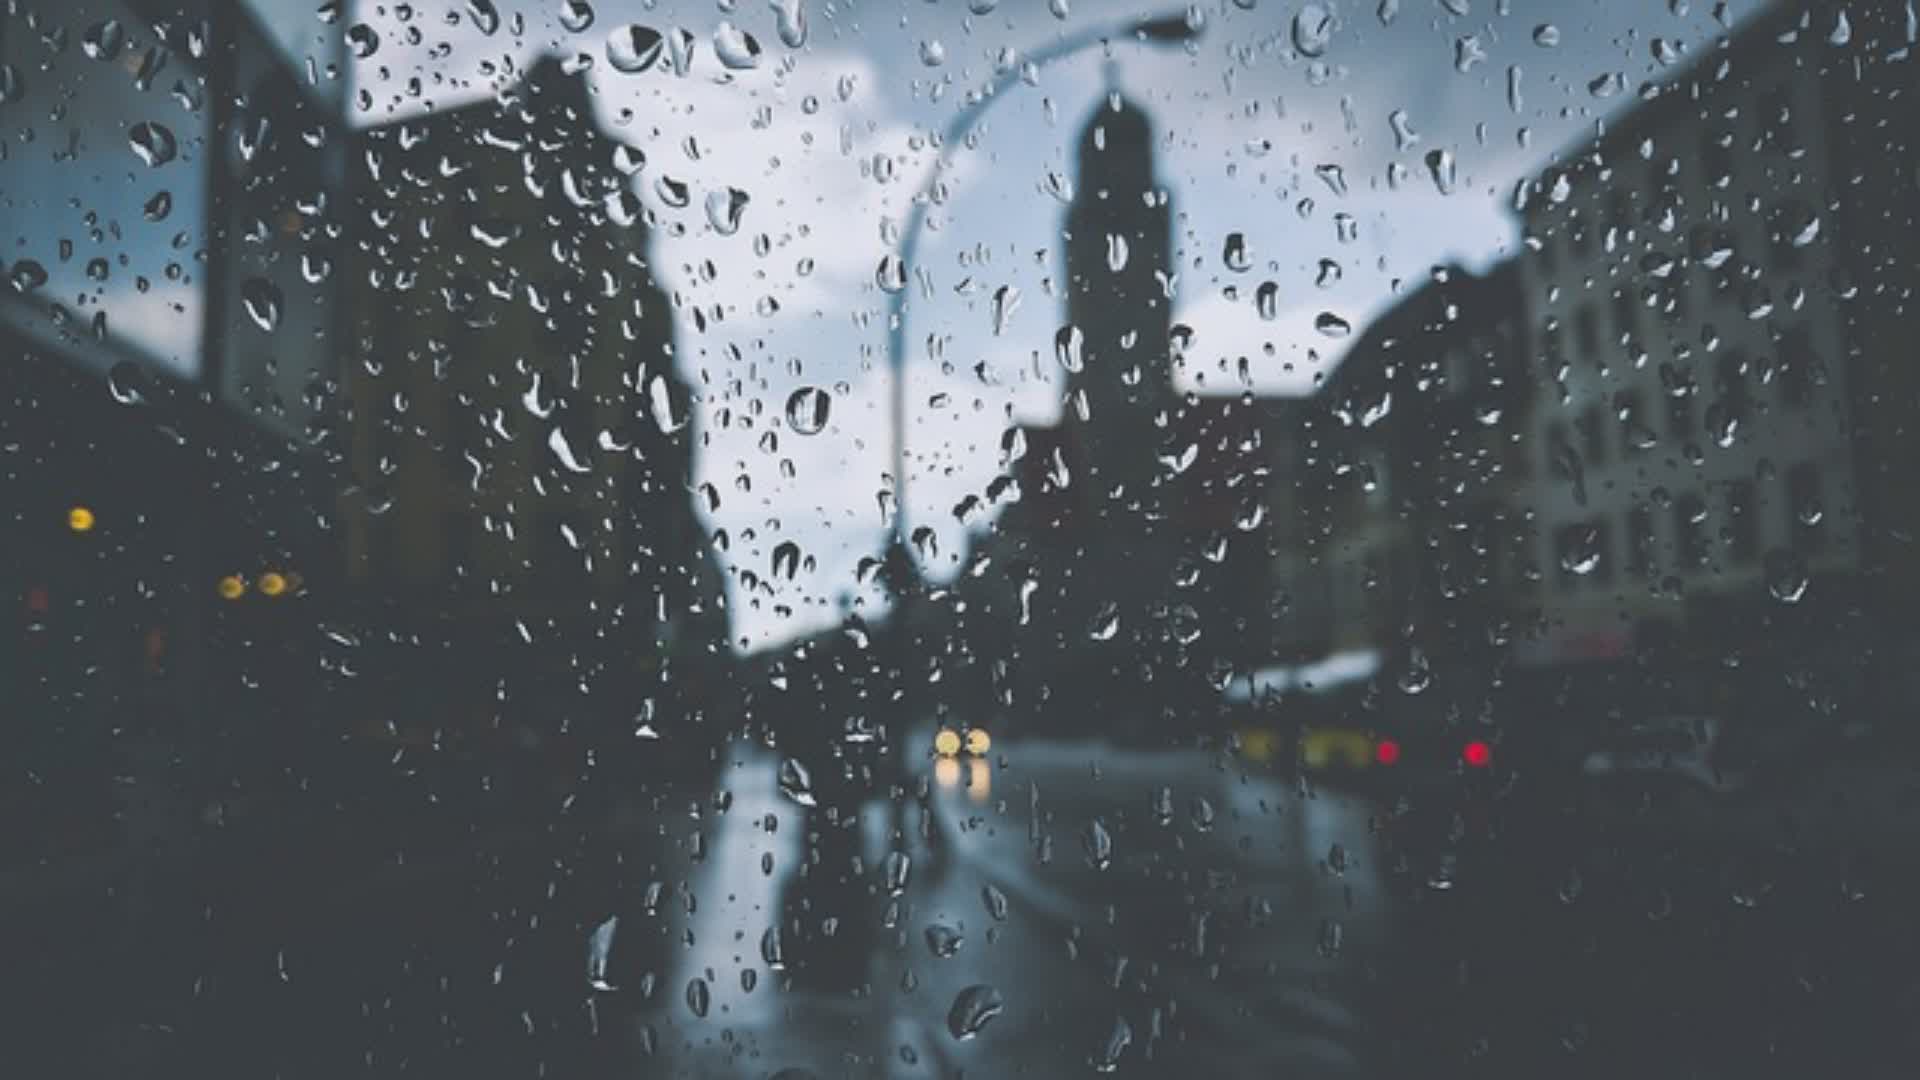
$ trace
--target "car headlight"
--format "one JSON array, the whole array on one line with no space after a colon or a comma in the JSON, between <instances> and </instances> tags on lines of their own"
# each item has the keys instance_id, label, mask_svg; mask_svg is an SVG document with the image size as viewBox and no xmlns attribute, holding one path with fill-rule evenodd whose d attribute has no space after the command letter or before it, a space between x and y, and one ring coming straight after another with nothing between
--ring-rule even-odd
<instances>
[{"instance_id":1,"label":"car headlight","mask_svg":"<svg viewBox=\"0 0 1920 1080\"><path fill-rule=\"evenodd\" d=\"M943 757L951 757L956 755L963 745L960 736L951 729L941 729L936 735L934 741L934 748L937 754Z\"/></svg>"},{"instance_id":2,"label":"car headlight","mask_svg":"<svg viewBox=\"0 0 1920 1080\"><path fill-rule=\"evenodd\" d=\"M974 755L985 755L991 747L991 737L985 730L974 728L967 731L965 737L965 748L968 753Z\"/></svg>"}]
</instances>

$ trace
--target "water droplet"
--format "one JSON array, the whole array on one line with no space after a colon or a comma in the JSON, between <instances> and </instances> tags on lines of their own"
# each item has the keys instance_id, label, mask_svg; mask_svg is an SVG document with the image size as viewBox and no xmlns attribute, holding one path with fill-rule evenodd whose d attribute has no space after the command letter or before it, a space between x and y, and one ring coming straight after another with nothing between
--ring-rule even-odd
<instances>
[{"instance_id":1,"label":"water droplet","mask_svg":"<svg viewBox=\"0 0 1920 1080\"><path fill-rule=\"evenodd\" d=\"M638 24L630 24L616 29L609 35L605 48L609 64L618 72L629 74L642 73L654 67L665 51L665 40L662 34L652 28Z\"/></svg>"},{"instance_id":2,"label":"water droplet","mask_svg":"<svg viewBox=\"0 0 1920 1080\"><path fill-rule=\"evenodd\" d=\"M12 64L0 64L0 104L9 104L21 100L25 92L25 85L16 66Z\"/></svg>"},{"instance_id":3,"label":"water droplet","mask_svg":"<svg viewBox=\"0 0 1920 1080\"><path fill-rule=\"evenodd\" d=\"M1351 324L1345 319L1332 311L1322 311L1315 318L1315 329L1324 336L1335 339L1345 338L1350 334L1352 329Z\"/></svg>"},{"instance_id":4,"label":"water droplet","mask_svg":"<svg viewBox=\"0 0 1920 1080\"><path fill-rule=\"evenodd\" d=\"M470 20L484 35L490 36L498 30L501 21L499 12L493 0L467 0L467 9Z\"/></svg>"},{"instance_id":5,"label":"water droplet","mask_svg":"<svg viewBox=\"0 0 1920 1080\"><path fill-rule=\"evenodd\" d=\"M831 396L819 387L807 386L794 390L786 402L786 417L788 425L795 433L802 435L817 435L827 425L831 409Z\"/></svg>"},{"instance_id":6,"label":"water droplet","mask_svg":"<svg viewBox=\"0 0 1920 1080\"><path fill-rule=\"evenodd\" d=\"M1440 147L1425 154L1425 162L1437 189L1443 196L1452 194L1456 181L1456 163L1452 152Z\"/></svg>"},{"instance_id":7,"label":"water droplet","mask_svg":"<svg viewBox=\"0 0 1920 1080\"><path fill-rule=\"evenodd\" d=\"M1117 1015L1109 1033L1089 1059L1089 1064L1095 1072L1103 1074L1113 1073L1117 1070L1120 1059L1133 1040L1133 1031L1125 1017Z\"/></svg>"},{"instance_id":8,"label":"water droplet","mask_svg":"<svg viewBox=\"0 0 1920 1080\"><path fill-rule=\"evenodd\" d=\"M609 917L595 928L588 939L587 977L590 988L602 992L613 992L618 988L607 980L607 966L618 923L618 915Z\"/></svg>"},{"instance_id":9,"label":"water droplet","mask_svg":"<svg viewBox=\"0 0 1920 1080\"><path fill-rule=\"evenodd\" d=\"M376 53L380 44L380 36L369 24L357 23L347 29L345 36L355 57L359 59L368 59Z\"/></svg>"},{"instance_id":10,"label":"water droplet","mask_svg":"<svg viewBox=\"0 0 1920 1080\"><path fill-rule=\"evenodd\" d=\"M932 923L925 928L924 935L929 951L937 958L945 959L956 955L965 940L962 934L953 928L941 923Z\"/></svg>"},{"instance_id":11,"label":"water droplet","mask_svg":"<svg viewBox=\"0 0 1920 1080\"><path fill-rule=\"evenodd\" d=\"M1103 641L1114 639L1120 626L1120 618L1116 604L1111 601L1104 603L1089 622L1088 635L1092 640Z\"/></svg>"},{"instance_id":12,"label":"water droplet","mask_svg":"<svg viewBox=\"0 0 1920 1080\"><path fill-rule=\"evenodd\" d=\"M1096 817L1090 821L1081 836L1082 847L1088 863L1096 869L1105 870L1110 865L1112 856L1112 840L1111 835L1101 818Z\"/></svg>"},{"instance_id":13,"label":"water droplet","mask_svg":"<svg viewBox=\"0 0 1920 1080\"><path fill-rule=\"evenodd\" d=\"M712 42L715 53L721 64L731 70L749 70L757 67L762 57L762 46L752 34L739 28L729 21L724 21L714 30Z\"/></svg>"},{"instance_id":14,"label":"water droplet","mask_svg":"<svg viewBox=\"0 0 1920 1080\"><path fill-rule=\"evenodd\" d=\"M1196 796L1190 806L1190 820L1196 831L1205 832L1211 831L1215 821L1215 811L1210 801L1203 797Z\"/></svg>"},{"instance_id":15,"label":"water droplet","mask_svg":"<svg viewBox=\"0 0 1920 1080\"><path fill-rule=\"evenodd\" d=\"M1577 526L1569 533L1567 547L1560 559L1561 568L1573 574L1584 576L1593 572L1601 563L1600 535L1596 527L1590 526Z\"/></svg>"},{"instance_id":16,"label":"water droplet","mask_svg":"<svg viewBox=\"0 0 1920 1080\"><path fill-rule=\"evenodd\" d=\"M1021 303L1021 294L1018 288L1010 284L998 287L993 294L991 304L994 332L996 336L1004 334L1014 313Z\"/></svg>"},{"instance_id":17,"label":"water droplet","mask_svg":"<svg viewBox=\"0 0 1920 1080\"><path fill-rule=\"evenodd\" d=\"M1544 48L1552 48L1557 47L1561 39L1560 30L1551 23L1543 23L1536 26L1533 31L1532 37L1535 44Z\"/></svg>"},{"instance_id":18,"label":"water droplet","mask_svg":"<svg viewBox=\"0 0 1920 1080\"><path fill-rule=\"evenodd\" d=\"M922 63L928 67L937 67L943 64L946 58L946 51L944 46L938 39L927 39L921 41L919 45L919 56Z\"/></svg>"},{"instance_id":19,"label":"water droplet","mask_svg":"<svg viewBox=\"0 0 1920 1080\"><path fill-rule=\"evenodd\" d=\"M1117 273L1124 269L1128 262L1129 256L1129 246L1124 236L1112 233L1107 233L1107 263L1111 272Z\"/></svg>"},{"instance_id":20,"label":"water droplet","mask_svg":"<svg viewBox=\"0 0 1920 1080\"><path fill-rule=\"evenodd\" d=\"M1057 332L1055 341L1056 357L1062 368L1071 373L1081 372L1084 367L1083 353L1084 345L1084 336L1081 330L1074 324L1063 325Z\"/></svg>"},{"instance_id":21,"label":"water droplet","mask_svg":"<svg viewBox=\"0 0 1920 1080\"><path fill-rule=\"evenodd\" d=\"M883 874L886 890L889 895L899 895L905 891L911 875L913 862L911 856L902 851L894 850L887 854L883 867Z\"/></svg>"},{"instance_id":22,"label":"water droplet","mask_svg":"<svg viewBox=\"0 0 1920 1080\"><path fill-rule=\"evenodd\" d=\"M970 12L976 16L989 14L997 8L999 0L968 0L967 5Z\"/></svg>"},{"instance_id":23,"label":"water droplet","mask_svg":"<svg viewBox=\"0 0 1920 1080\"><path fill-rule=\"evenodd\" d=\"M1410 149L1420 141L1418 133L1412 128L1410 118L1404 110L1396 109L1389 113L1388 121L1395 138L1397 150L1403 152Z\"/></svg>"},{"instance_id":24,"label":"water droplet","mask_svg":"<svg viewBox=\"0 0 1920 1080\"><path fill-rule=\"evenodd\" d=\"M769 0L769 6L776 12L777 32L783 44L789 48L798 49L805 45L808 34L808 25L803 0Z\"/></svg>"},{"instance_id":25,"label":"water droplet","mask_svg":"<svg viewBox=\"0 0 1920 1080\"><path fill-rule=\"evenodd\" d=\"M129 142L133 151L147 166L157 168L173 160L177 152L177 142L173 133L166 125L151 121L144 121L134 124L129 133Z\"/></svg>"},{"instance_id":26,"label":"water droplet","mask_svg":"<svg viewBox=\"0 0 1920 1080\"><path fill-rule=\"evenodd\" d=\"M957 994L948 1013L947 1022L948 1029L953 1038L964 1041L975 1037L1004 1010L1005 1004L1001 993L991 985L977 984L964 989Z\"/></svg>"},{"instance_id":27,"label":"water droplet","mask_svg":"<svg viewBox=\"0 0 1920 1080\"><path fill-rule=\"evenodd\" d=\"M786 965L782 932L778 925L771 925L764 930L760 942L760 952L762 960L770 970L783 970Z\"/></svg>"},{"instance_id":28,"label":"water droplet","mask_svg":"<svg viewBox=\"0 0 1920 1080\"><path fill-rule=\"evenodd\" d=\"M710 990L706 980L696 977L689 982L686 991L686 1003L695 1017L704 1019L708 1013L710 1005Z\"/></svg>"},{"instance_id":29,"label":"water droplet","mask_svg":"<svg viewBox=\"0 0 1920 1080\"><path fill-rule=\"evenodd\" d=\"M675 74L684 77L690 72L697 46L697 40L691 32L681 27L677 27L668 33L668 42L672 67Z\"/></svg>"},{"instance_id":30,"label":"water droplet","mask_svg":"<svg viewBox=\"0 0 1920 1080\"><path fill-rule=\"evenodd\" d=\"M1278 309L1277 301L1279 289L1275 281L1264 281L1257 287L1255 297L1257 312L1262 319L1271 321L1277 317Z\"/></svg>"},{"instance_id":31,"label":"water droplet","mask_svg":"<svg viewBox=\"0 0 1920 1080\"><path fill-rule=\"evenodd\" d=\"M1779 602L1791 604L1798 603L1803 597L1809 585L1808 565L1799 553L1789 549L1775 549L1767 554L1763 561L1763 570L1769 593Z\"/></svg>"},{"instance_id":32,"label":"water droplet","mask_svg":"<svg viewBox=\"0 0 1920 1080\"><path fill-rule=\"evenodd\" d=\"M1296 14L1292 24L1292 40L1295 48L1303 57L1316 58L1324 55L1338 26L1337 18L1329 8L1319 3L1306 3Z\"/></svg>"},{"instance_id":33,"label":"water droplet","mask_svg":"<svg viewBox=\"0 0 1920 1080\"><path fill-rule=\"evenodd\" d=\"M574 449L560 427L556 426L551 430L548 440L548 447L566 471L578 475L589 473L590 469L579 460Z\"/></svg>"},{"instance_id":34,"label":"water droplet","mask_svg":"<svg viewBox=\"0 0 1920 1080\"><path fill-rule=\"evenodd\" d=\"M120 23L114 19L106 19L87 28L82 34L82 51L88 58L103 61L112 61L118 56L125 42L125 33Z\"/></svg>"},{"instance_id":35,"label":"water droplet","mask_svg":"<svg viewBox=\"0 0 1920 1080\"><path fill-rule=\"evenodd\" d=\"M250 277L242 283L240 291L244 309L255 325L262 331L271 333L276 330L282 316L284 300L280 289L273 282L261 277Z\"/></svg>"},{"instance_id":36,"label":"water droplet","mask_svg":"<svg viewBox=\"0 0 1920 1080\"><path fill-rule=\"evenodd\" d=\"M595 19L595 9L585 0L562 0L558 18L562 27L569 32L574 33L582 32L591 27Z\"/></svg>"},{"instance_id":37,"label":"water droplet","mask_svg":"<svg viewBox=\"0 0 1920 1080\"><path fill-rule=\"evenodd\" d=\"M907 269L903 260L896 254L889 253L882 258L875 272L875 283L883 292L896 293L905 288L907 281Z\"/></svg>"},{"instance_id":38,"label":"water droplet","mask_svg":"<svg viewBox=\"0 0 1920 1080\"><path fill-rule=\"evenodd\" d=\"M715 231L724 236L730 236L737 232L749 200L747 193L736 188L729 187L724 190L711 192L706 196L705 205L708 219Z\"/></svg>"},{"instance_id":39,"label":"water droplet","mask_svg":"<svg viewBox=\"0 0 1920 1080\"><path fill-rule=\"evenodd\" d=\"M165 219L170 213L173 201L172 197L168 191L163 190L156 193L145 202L142 213L149 222L157 222Z\"/></svg>"},{"instance_id":40,"label":"water droplet","mask_svg":"<svg viewBox=\"0 0 1920 1080\"><path fill-rule=\"evenodd\" d=\"M146 372L134 361L121 361L112 366L108 374L107 383L110 395L115 402L122 405L135 406L146 403L151 385Z\"/></svg>"},{"instance_id":41,"label":"water droplet","mask_svg":"<svg viewBox=\"0 0 1920 1080\"><path fill-rule=\"evenodd\" d=\"M1223 249L1223 263L1233 272L1244 272L1251 267L1252 262L1244 234L1236 231L1228 234L1225 239Z\"/></svg>"},{"instance_id":42,"label":"water droplet","mask_svg":"<svg viewBox=\"0 0 1920 1080\"><path fill-rule=\"evenodd\" d=\"M22 259L15 262L8 274L9 285L18 293L28 293L45 285L48 279L48 273L38 261L31 259Z\"/></svg>"},{"instance_id":43,"label":"water droplet","mask_svg":"<svg viewBox=\"0 0 1920 1080\"><path fill-rule=\"evenodd\" d=\"M991 884L983 886L981 892L982 902L990 917L996 921L1004 921L1008 918L1009 904L1008 899L1002 890Z\"/></svg>"},{"instance_id":44,"label":"water droplet","mask_svg":"<svg viewBox=\"0 0 1920 1080\"><path fill-rule=\"evenodd\" d=\"M799 760L790 757L783 759L779 768L778 782L781 792L794 802L804 807L812 807L818 804L813 790L810 771Z\"/></svg>"}]
</instances>

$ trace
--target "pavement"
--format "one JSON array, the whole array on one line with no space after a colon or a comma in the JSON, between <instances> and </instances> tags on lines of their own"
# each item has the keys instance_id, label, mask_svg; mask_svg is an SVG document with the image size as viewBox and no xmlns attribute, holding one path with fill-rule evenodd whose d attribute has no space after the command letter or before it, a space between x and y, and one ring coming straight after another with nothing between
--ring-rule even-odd
<instances>
[{"instance_id":1,"label":"pavement","mask_svg":"<svg viewBox=\"0 0 1920 1080\"><path fill-rule=\"evenodd\" d=\"M184 892L155 877L143 887L171 901L130 922L120 876L96 869L66 894L8 906L11 985L6 1043L26 1075L89 1077L772 1077L1266 1076L1317 1077L1907 1076L1920 1048L1920 860L1912 859L1908 770L1863 758L1766 797L1706 804L1536 798L1524 788L1487 824L1490 838L1443 888L1401 872L1383 807L1363 796L1303 785L1227 755L1007 739L986 760L914 761L899 798L836 808L763 745L738 743L719 770L624 790L604 826L560 815L532 824L364 837L381 859L357 868L317 851L254 849L254 873L231 865Z\"/></svg>"}]
</instances>

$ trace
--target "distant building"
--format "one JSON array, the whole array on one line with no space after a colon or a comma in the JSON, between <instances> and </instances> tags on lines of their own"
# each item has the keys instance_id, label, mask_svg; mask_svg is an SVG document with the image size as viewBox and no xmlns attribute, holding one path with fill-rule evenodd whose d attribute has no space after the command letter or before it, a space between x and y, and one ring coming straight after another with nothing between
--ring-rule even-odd
<instances>
[{"instance_id":1,"label":"distant building","mask_svg":"<svg viewBox=\"0 0 1920 1080\"><path fill-rule=\"evenodd\" d=\"M1313 400L1317 408L1296 430L1306 446L1300 452L1303 518L1312 525L1299 543L1281 549L1283 558L1303 567L1291 576L1305 582L1322 575L1324 639L1330 651L1397 650L1410 643L1429 651L1468 647L1522 613L1540 577L1526 540L1532 525L1522 499L1535 475L1517 432L1525 429L1533 397L1515 268L1509 263L1482 277L1456 267L1443 267L1367 328Z\"/></svg>"},{"instance_id":2,"label":"distant building","mask_svg":"<svg viewBox=\"0 0 1920 1080\"><path fill-rule=\"evenodd\" d=\"M1096 109L1079 139L1077 195L1065 218L1067 318L1056 339L1056 356L1066 372L1062 418L1055 424L1016 426L1002 438L1004 477L994 495L1015 495L980 552L995 568L982 576L998 589L956 583L956 591L996 610L998 620L972 618L984 641L999 638L988 626L1005 627L1010 683L1025 686L1028 704L1041 683L1054 693L1131 686L1137 715L1110 717L1113 726L1150 721L1156 681L1166 684L1214 672L1236 661L1257 659L1266 638L1266 462L1263 406L1252 398L1189 397L1174 386L1180 331L1173 325L1171 200L1156 176L1152 128L1144 112L1115 93Z\"/></svg>"},{"instance_id":3,"label":"distant building","mask_svg":"<svg viewBox=\"0 0 1920 1080\"><path fill-rule=\"evenodd\" d=\"M671 311L649 263L647 222L629 184L631 151L598 129L586 80L545 59L490 101L363 131L353 152L359 175L344 258L354 266L345 393L351 407L349 458L355 483L345 513L348 577L364 596L402 611L436 612L509 648L543 640L577 667L561 678L584 684L608 672L620 680L666 656L698 653L725 635L717 569L690 496L690 393L677 373Z\"/></svg>"},{"instance_id":4,"label":"distant building","mask_svg":"<svg viewBox=\"0 0 1920 1080\"><path fill-rule=\"evenodd\" d=\"M1535 660L1623 652L1646 620L1678 624L1714 608L1775 611L1811 586L1813 599L1836 600L1889 534L1868 524L1869 491L1912 509L1912 498L1878 477L1901 454L1892 428L1912 422L1912 375L1905 372L1904 401L1889 411L1874 405L1897 333L1883 315L1910 305L1886 294L1860 298L1861 251L1877 251L1912 281L1910 248L1884 244L1882 229L1912 237L1911 179L1896 187L1885 154L1912 146L1913 125L1891 101L1914 87L1913 62L1891 57L1911 45L1897 21L1852 7L1764 14L1592 140L1570 149L1528 189L1522 214L1528 251L1516 261L1538 370L1523 438L1540 478L1527 497L1539 527L1531 546L1546 571L1550 632L1532 647ZM1876 433L1870 449L1855 436Z\"/></svg>"}]
</instances>

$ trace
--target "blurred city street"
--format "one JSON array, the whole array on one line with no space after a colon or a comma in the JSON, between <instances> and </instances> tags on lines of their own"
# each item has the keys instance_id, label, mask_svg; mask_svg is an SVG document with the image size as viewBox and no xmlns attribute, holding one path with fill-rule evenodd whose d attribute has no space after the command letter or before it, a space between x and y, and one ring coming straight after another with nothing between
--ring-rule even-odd
<instances>
[{"instance_id":1,"label":"blurred city street","mask_svg":"<svg viewBox=\"0 0 1920 1080\"><path fill-rule=\"evenodd\" d=\"M0 11L0 1075L90 1080L535 1080L1071 1077L1681 1080L1920 1076L1920 364L1911 359L1920 311L1920 19L1911 3L1302 2L1017 4L554 0L63 0Z\"/></svg>"}]
</instances>

